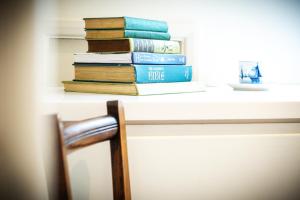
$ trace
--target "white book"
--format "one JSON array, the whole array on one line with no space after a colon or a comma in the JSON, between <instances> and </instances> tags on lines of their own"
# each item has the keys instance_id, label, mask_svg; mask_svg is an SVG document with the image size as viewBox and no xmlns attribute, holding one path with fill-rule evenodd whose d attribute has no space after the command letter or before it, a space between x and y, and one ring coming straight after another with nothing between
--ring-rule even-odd
<instances>
[{"instance_id":1,"label":"white book","mask_svg":"<svg viewBox=\"0 0 300 200\"><path fill-rule=\"evenodd\" d=\"M145 84L127 83L122 83L100 82L95 82L73 81L63 81L65 89L65 91L70 92L96 93L105 94L133 95L149 95L166 94L183 93L200 92L205 91L204 87L201 83L197 82L185 82L163 83L149 83Z\"/></svg>"},{"instance_id":2,"label":"white book","mask_svg":"<svg viewBox=\"0 0 300 200\"><path fill-rule=\"evenodd\" d=\"M114 54L96 53L78 53L74 54L74 62L77 63L132 63L131 54L132 53L120 53Z\"/></svg>"},{"instance_id":3,"label":"white book","mask_svg":"<svg viewBox=\"0 0 300 200\"><path fill-rule=\"evenodd\" d=\"M104 63L105 64L127 64L131 63L140 64L151 64L172 65L170 64L179 65L185 65L186 63L186 56L182 54L163 54L157 53L137 52L131 52L127 53L78 53L74 54L74 61L75 63L100 64Z\"/></svg>"},{"instance_id":4,"label":"white book","mask_svg":"<svg viewBox=\"0 0 300 200\"><path fill-rule=\"evenodd\" d=\"M197 92L201 92L205 91L205 89L203 85L198 82L175 82L173 83L161 83L141 84L136 84L137 91L138 95L147 95L164 94L183 93Z\"/></svg>"}]
</instances>

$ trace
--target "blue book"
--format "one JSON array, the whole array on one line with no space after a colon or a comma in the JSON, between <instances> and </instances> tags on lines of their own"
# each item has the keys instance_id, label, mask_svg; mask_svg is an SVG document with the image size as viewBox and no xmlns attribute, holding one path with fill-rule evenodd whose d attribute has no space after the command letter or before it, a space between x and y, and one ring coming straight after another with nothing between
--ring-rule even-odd
<instances>
[{"instance_id":1,"label":"blue book","mask_svg":"<svg viewBox=\"0 0 300 200\"><path fill-rule=\"evenodd\" d=\"M135 52L130 52L128 53L117 53L113 54L105 53L78 53L74 54L74 62L77 63L114 63L118 64L121 63L126 64L124 63L145 64L157 64L164 65L168 64L175 65L185 65L186 63L186 56L181 54L161 54L157 53Z\"/></svg>"},{"instance_id":2,"label":"blue book","mask_svg":"<svg viewBox=\"0 0 300 200\"><path fill-rule=\"evenodd\" d=\"M168 26L166 22L165 21L155 20L144 19L140 18L128 17L112 17L108 18L84 18L85 24L85 28L86 30L93 29L115 29L136 30L149 31L160 32L168 32Z\"/></svg>"},{"instance_id":3,"label":"blue book","mask_svg":"<svg viewBox=\"0 0 300 200\"><path fill-rule=\"evenodd\" d=\"M133 52L132 55L132 63L139 64L171 64L185 65L186 63L186 56L181 54L163 54L153 53L137 52Z\"/></svg>"},{"instance_id":4,"label":"blue book","mask_svg":"<svg viewBox=\"0 0 300 200\"><path fill-rule=\"evenodd\" d=\"M192 77L192 66L182 65L149 65L127 64L104 64L82 63L74 63L75 69L75 80L80 81L91 81L112 82L151 83L176 82L186 82L191 81Z\"/></svg>"},{"instance_id":5,"label":"blue book","mask_svg":"<svg viewBox=\"0 0 300 200\"><path fill-rule=\"evenodd\" d=\"M135 69L136 84L137 83L153 83L172 82L186 82L191 81L192 75L192 66L180 65L134 65Z\"/></svg>"}]
</instances>

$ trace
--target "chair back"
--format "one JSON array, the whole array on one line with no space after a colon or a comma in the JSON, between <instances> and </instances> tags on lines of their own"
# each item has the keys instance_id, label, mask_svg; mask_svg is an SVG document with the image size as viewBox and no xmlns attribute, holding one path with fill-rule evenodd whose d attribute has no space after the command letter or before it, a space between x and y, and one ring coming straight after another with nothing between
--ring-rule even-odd
<instances>
[{"instance_id":1,"label":"chair back","mask_svg":"<svg viewBox=\"0 0 300 200\"><path fill-rule=\"evenodd\" d=\"M107 101L107 115L80 121L65 122L60 120L57 115L53 115L50 120L52 128L52 132L56 132L56 134L48 134L48 142L51 144L48 145L48 156L44 156L44 158L50 158L49 156L53 155L50 161L46 160L45 164L47 180L50 179L48 183L49 199L72 199L71 188L68 168L67 155L75 150L77 150L104 141L110 141L111 159L113 190L114 200L130 200L131 198L128 162L125 121L124 110L122 104L118 101ZM52 150L49 150L52 146Z\"/></svg>"}]
</instances>

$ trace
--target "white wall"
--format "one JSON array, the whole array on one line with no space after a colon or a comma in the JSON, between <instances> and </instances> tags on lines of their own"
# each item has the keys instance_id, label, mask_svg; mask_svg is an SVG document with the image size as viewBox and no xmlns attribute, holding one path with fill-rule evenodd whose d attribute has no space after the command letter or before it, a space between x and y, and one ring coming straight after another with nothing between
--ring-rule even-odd
<instances>
[{"instance_id":1,"label":"white wall","mask_svg":"<svg viewBox=\"0 0 300 200\"><path fill-rule=\"evenodd\" d=\"M266 82L287 83L300 83L298 76L300 72L300 62L298 58L300 54L300 14L299 10L300 4L295 1L255 1L187 0L183 1L175 0L130 0L126 1L118 0L88 0L84 1L74 0L58 0L57 5L57 13L49 18L49 24L55 22L58 27L48 34L65 38L65 39L50 39L49 46L48 66L44 75L47 85L58 85L61 80L73 79L72 54L76 52L84 52L88 47L84 40L66 38L84 36L82 17L131 16L166 20L169 24L172 35L176 37L185 37L188 60L194 66L195 78L209 84L217 84L235 81L237 77L238 60L260 60L264 69ZM183 199L189 194L190 199L201 197L207 199L273 199L289 193L295 195L299 180L299 134L292 135L282 130L282 134L265 136L262 130L260 135L257 130L249 126L248 136L239 135L233 136L202 136L203 131L202 126L197 129L198 135L192 137L164 137L155 136L149 137L135 136L146 130L153 130L153 127L142 127L138 130L129 125L128 134L128 142L129 158L133 197L137 199ZM105 199L111 198L111 185L109 171L109 164L108 145L99 145L73 155L69 157L73 191L76 199L88 198L95 199L100 195ZM158 131L150 134L160 135L166 132ZM189 136L189 131L185 131L184 135ZM273 130L277 129L272 123Z\"/></svg>"},{"instance_id":2,"label":"white wall","mask_svg":"<svg viewBox=\"0 0 300 200\"><path fill-rule=\"evenodd\" d=\"M257 60L261 62L266 82L279 83L300 83L298 76L300 72L300 62L298 58L300 54L300 11L299 13L300 3L291 0L285 1L233 1L213 0L209 1L197 0L187 0L183 1L175 0L159 0L145 1L132 0L128 1L114 0L107 1L101 0L74 1L66 0L59 0L57 4L57 13L50 19L57 23L58 29L50 34L55 35L80 36L84 35L82 18L87 17L122 16L131 16L165 20L169 23L170 31L174 37L186 37L188 62L194 66L195 78L209 84L232 82L237 80L238 64L239 60ZM77 40L72 42L77 45L76 49L64 44L70 41L58 40L58 55L64 63L59 69L59 80L71 78L72 53L85 51L86 43Z\"/></svg>"}]
</instances>

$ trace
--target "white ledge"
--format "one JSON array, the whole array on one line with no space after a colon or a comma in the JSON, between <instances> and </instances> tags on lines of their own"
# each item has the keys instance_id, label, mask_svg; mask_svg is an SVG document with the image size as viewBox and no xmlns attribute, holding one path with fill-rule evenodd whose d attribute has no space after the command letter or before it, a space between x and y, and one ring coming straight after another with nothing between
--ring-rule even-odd
<instances>
[{"instance_id":1,"label":"white ledge","mask_svg":"<svg viewBox=\"0 0 300 200\"><path fill-rule=\"evenodd\" d=\"M127 122L130 124L180 124L223 123L296 123L300 122L300 86L296 85L292 86L277 86L272 88L268 91L232 91L229 87L213 88L208 88L207 92L145 96L130 96L110 95L75 93L65 93L62 88L53 88L46 96L44 100L44 109L45 113L59 113L63 120L76 120L106 114L105 102L109 100L121 100L124 105Z\"/></svg>"}]
</instances>

